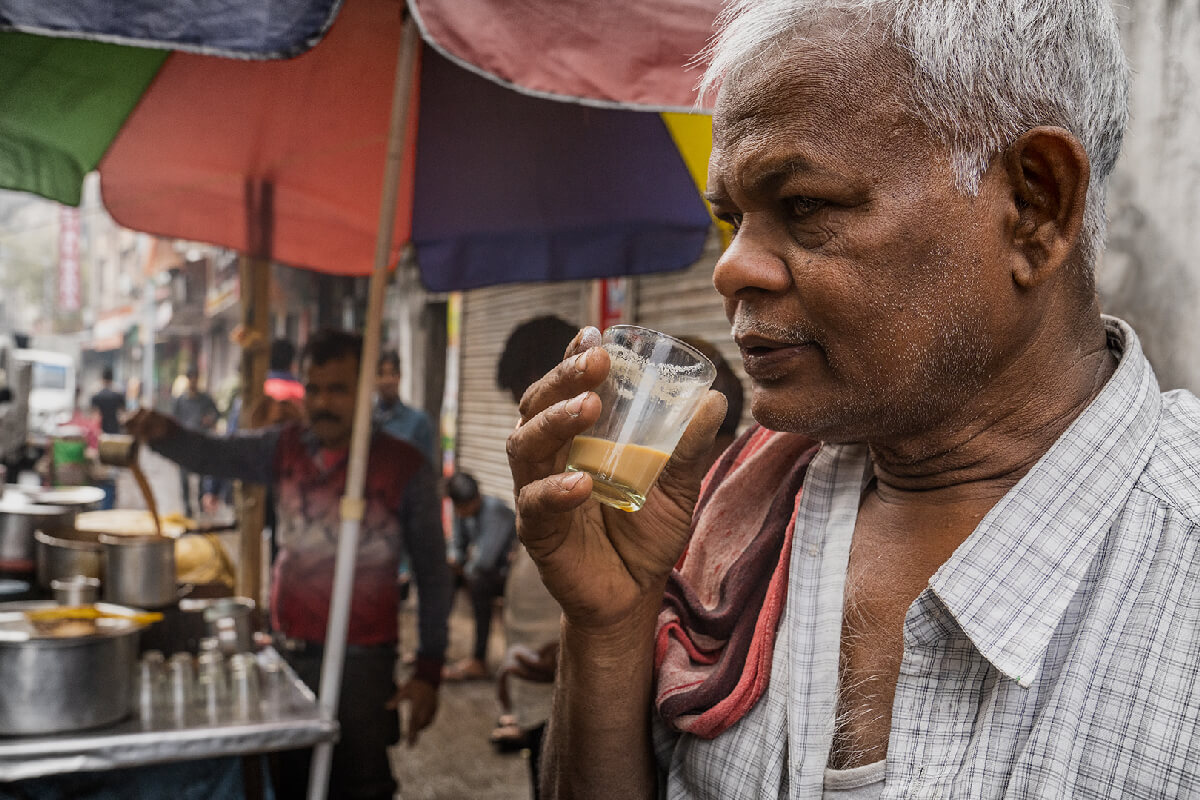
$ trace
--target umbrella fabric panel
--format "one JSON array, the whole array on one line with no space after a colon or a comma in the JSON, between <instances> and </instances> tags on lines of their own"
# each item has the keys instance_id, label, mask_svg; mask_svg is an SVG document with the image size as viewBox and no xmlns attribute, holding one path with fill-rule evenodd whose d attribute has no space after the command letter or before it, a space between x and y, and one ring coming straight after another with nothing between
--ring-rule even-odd
<instances>
[{"instance_id":1,"label":"umbrella fabric panel","mask_svg":"<svg viewBox=\"0 0 1200 800\"><path fill-rule=\"evenodd\" d=\"M166 236L209 242L294 265L337 274L368 274L372 271L395 63L400 33L399 5L393 0L357 0L342 13L320 45L302 56L284 61L239 61L181 53L172 54L100 164L103 201L115 220L127 227ZM397 259L400 245L410 238L412 159L405 159L391 260ZM247 198L269 185L270 208L259 208ZM270 242L261 243L254 226L268 227ZM409 115L409 143L415 134L417 113Z\"/></svg>"},{"instance_id":2,"label":"umbrella fabric panel","mask_svg":"<svg viewBox=\"0 0 1200 800\"><path fill-rule=\"evenodd\" d=\"M417 245L417 258L423 283L429 291L455 291L523 281L562 281L646 274L684 268L698 260L703 252L706 236L704 229L627 225L619 227L558 233L479 236Z\"/></svg>"},{"instance_id":3,"label":"umbrella fabric panel","mask_svg":"<svg viewBox=\"0 0 1200 800\"><path fill-rule=\"evenodd\" d=\"M310 49L322 38L340 7L342 0L255 0L246 3L229 0L15 0L0 0L0 28L47 35L72 37L244 58L288 58Z\"/></svg>"},{"instance_id":4,"label":"umbrella fabric panel","mask_svg":"<svg viewBox=\"0 0 1200 800\"><path fill-rule=\"evenodd\" d=\"M721 0L675 0L600 2L589 0L407 0L427 42L454 61L513 88L535 94L626 107L687 110L693 108L700 68L690 63L707 43ZM613 47L620 47L620 57L613 57Z\"/></svg>"},{"instance_id":5,"label":"umbrella fabric panel","mask_svg":"<svg viewBox=\"0 0 1200 800\"><path fill-rule=\"evenodd\" d=\"M672 136L659 114L560 103L516 93L459 68L434 53L426 53L421 80L421 122L417 141L413 223L413 239L425 283L431 290L463 289L504 282L577 279L646 273L682 268L699 256L711 219Z\"/></svg>"},{"instance_id":6,"label":"umbrella fabric panel","mask_svg":"<svg viewBox=\"0 0 1200 800\"><path fill-rule=\"evenodd\" d=\"M95 168L106 148L167 56L166 52L94 42L66 40L16 33L0 33L0 187L31 192L68 205L79 205L83 175Z\"/></svg>"}]
</instances>

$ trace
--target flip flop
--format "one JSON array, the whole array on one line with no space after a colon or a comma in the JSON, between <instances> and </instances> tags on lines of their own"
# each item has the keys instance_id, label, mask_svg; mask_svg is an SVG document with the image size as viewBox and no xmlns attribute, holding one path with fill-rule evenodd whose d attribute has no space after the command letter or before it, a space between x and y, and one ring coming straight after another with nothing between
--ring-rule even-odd
<instances>
[{"instance_id":1,"label":"flip flop","mask_svg":"<svg viewBox=\"0 0 1200 800\"><path fill-rule=\"evenodd\" d=\"M444 667L443 672L443 681L458 682L470 680L484 680L490 677L486 667L473 659L469 659Z\"/></svg>"}]
</instances>

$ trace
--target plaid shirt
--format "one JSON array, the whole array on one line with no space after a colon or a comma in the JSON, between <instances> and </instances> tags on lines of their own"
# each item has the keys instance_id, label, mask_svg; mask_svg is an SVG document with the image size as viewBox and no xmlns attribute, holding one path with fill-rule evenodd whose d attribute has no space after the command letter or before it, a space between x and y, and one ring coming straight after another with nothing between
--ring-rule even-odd
<instances>
[{"instance_id":1,"label":"plaid shirt","mask_svg":"<svg viewBox=\"0 0 1200 800\"><path fill-rule=\"evenodd\" d=\"M906 615L904 654L894 701L883 798L1176 798L1200 796L1200 610L1200 401L1187 392L1161 393L1132 328L1106 317L1110 348L1121 362L1098 397L932 577ZM669 732L655 719L661 794L668 798L820 798L834 730L844 580L859 498L872 470L866 446L825 446L812 463L804 486L791 562L791 590L776 646L769 690L745 718L712 742Z\"/></svg>"}]
</instances>

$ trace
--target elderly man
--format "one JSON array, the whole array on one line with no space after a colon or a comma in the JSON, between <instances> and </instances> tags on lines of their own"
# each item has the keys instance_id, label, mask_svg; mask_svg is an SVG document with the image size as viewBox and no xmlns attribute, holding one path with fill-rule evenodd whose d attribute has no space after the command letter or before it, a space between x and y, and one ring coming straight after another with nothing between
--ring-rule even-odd
<instances>
[{"instance_id":1,"label":"elderly man","mask_svg":"<svg viewBox=\"0 0 1200 800\"><path fill-rule=\"evenodd\" d=\"M413 446L377 432L371 440L364 497L365 505L356 567L339 715L342 733L334 751L330 797L391 799L395 790L386 748L398 740L397 716L390 708L403 701L409 704L408 744L434 719L446 645L452 583L447 564L431 464ZM306 420L221 438L184 428L170 418L152 411L140 410L126 424L127 429L165 456L198 471L274 486L278 500L279 554L273 569L271 619L282 654L314 692L318 689L340 523L340 504L345 486L362 342L358 335L337 331L320 331L309 340L303 356ZM395 686L398 598L395 575L403 554L411 556L419 594L419 647L414 676L397 690ZM300 798L306 790L309 751L299 751L282 758L277 795Z\"/></svg>"},{"instance_id":2,"label":"elderly man","mask_svg":"<svg viewBox=\"0 0 1200 800\"><path fill-rule=\"evenodd\" d=\"M722 416L722 401L711 393L641 512L627 515L591 501L589 476L562 472L569 441L599 415L596 387L609 367L594 330L582 331L565 362L526 392L509 450L518 492L518 532L564 610L557 694L544 757L547 790L558 797L757 797L1172 798L1200 794L1200 740L1194 735L1200 667L1200 402L1185 392L1162 394L1131 327L1099 312L1092 272L1104 235L1104 185L1119 151L1126 114L1127 73L1109 0L774 2L737 2L714 46L708 84L719 83L708 188L714 211L737 231L713 273L753 385L752 410L757 422L714 467L701 495L701 459Z\"/></svg>"}]
</instances>

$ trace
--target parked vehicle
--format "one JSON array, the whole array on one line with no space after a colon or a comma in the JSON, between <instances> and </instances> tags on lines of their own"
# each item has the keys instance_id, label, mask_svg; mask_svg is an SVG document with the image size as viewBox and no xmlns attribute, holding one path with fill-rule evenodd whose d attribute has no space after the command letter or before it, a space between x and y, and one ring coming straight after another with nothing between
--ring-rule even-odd
<instances>
[{"instance_id":1,"label":"parked vehicle","mask_svg":"<svg viewBox=\"0 0 1200 800\"><path fill-rule=\"evenodd\" d=\"M29 429L32 434L50 435L58 425L66 423L73 416L76 390L76 365L73 357L55 351L26 349L17 349L13 354L16 361L30 363L32 368L31 387L29 398Z\"/></svg>"}]
</instances>

